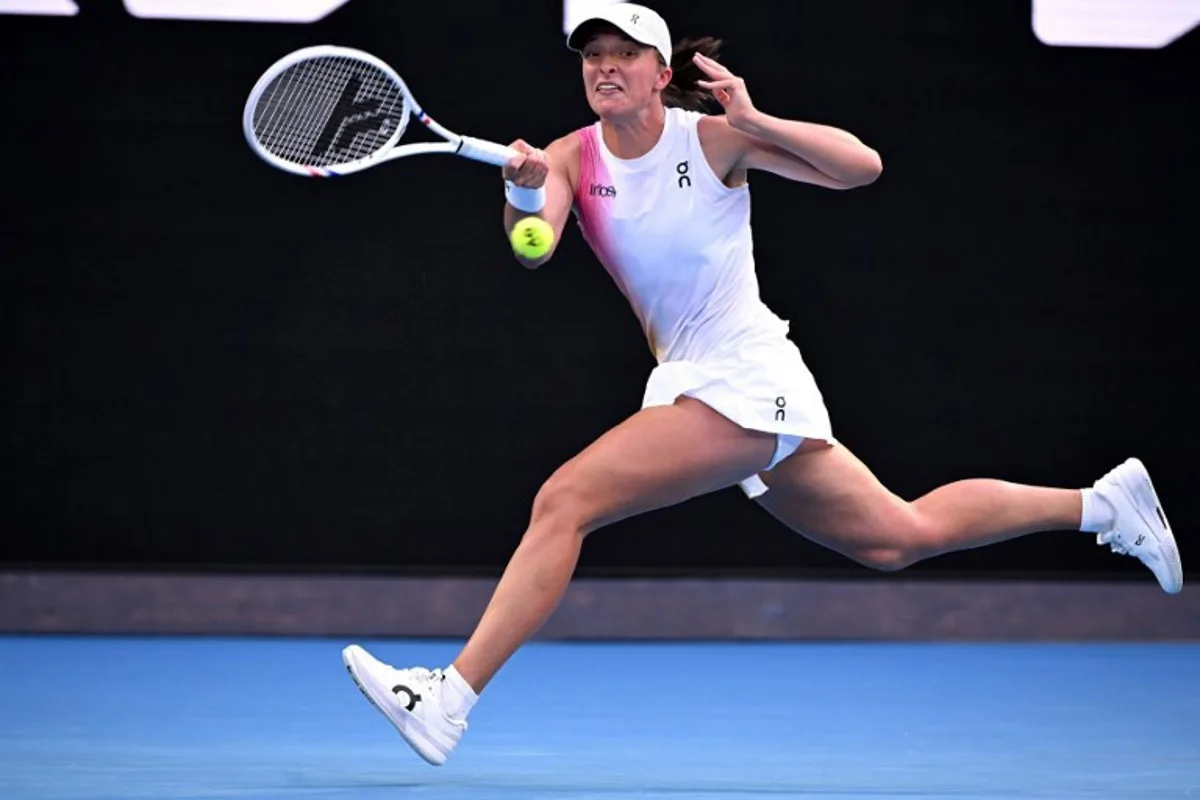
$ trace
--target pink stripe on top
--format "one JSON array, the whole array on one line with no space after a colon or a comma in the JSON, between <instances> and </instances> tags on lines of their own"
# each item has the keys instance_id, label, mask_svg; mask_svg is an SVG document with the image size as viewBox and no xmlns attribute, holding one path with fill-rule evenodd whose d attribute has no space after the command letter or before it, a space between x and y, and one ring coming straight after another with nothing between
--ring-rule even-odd
<instances>
[{"instance_id":1,"label":"pink stripe on top","mask_svg":"<svg viewBox=\"0 0 1200 800\"><path fill-rule=\"evenodd\" d=\"M603 158L597 137L598 127L593 125L579 130L580 142L580 168L579 181L574 198L582 235L598 259L627 298L629 294L616 257L612 231L613 208L617 201L614 183Z\"/></svg>"}]
</instances>

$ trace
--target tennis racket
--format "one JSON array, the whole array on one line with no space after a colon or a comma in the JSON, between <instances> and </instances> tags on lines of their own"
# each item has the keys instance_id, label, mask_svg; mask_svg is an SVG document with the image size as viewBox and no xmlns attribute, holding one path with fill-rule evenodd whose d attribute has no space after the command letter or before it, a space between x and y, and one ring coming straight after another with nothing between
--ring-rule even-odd
<instances>
[{"instance_id":1,"label":"tennis racket","mask_svg":"<svg viewBox=\"0 0 1200 800\"><path fill-rule=\"evenodd\" d=\"M287 172L310 177L329 177L354 173L394 159L421 154L452 154L501 167L518 153L514 149L492 142L458 134L439 125L421 109L405 82L388 64L370 54L350 48L325 45L300 49L283 57L265 71L251 90L243 112L243 131L254 152L268 163ZM412 116L445 141L398 144Z\"/></svg>"}]
</instances>

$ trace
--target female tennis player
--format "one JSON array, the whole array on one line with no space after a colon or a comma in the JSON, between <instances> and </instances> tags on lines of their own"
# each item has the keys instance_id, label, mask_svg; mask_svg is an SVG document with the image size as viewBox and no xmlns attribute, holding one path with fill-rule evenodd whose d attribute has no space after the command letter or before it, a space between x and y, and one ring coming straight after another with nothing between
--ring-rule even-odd
<instances>
[{"instance_id":1,"label":"female tennis player","mask_svg":"<svg viewBox=\"0 0 1200 800\"><path fill-rule=\"evenodd\" d=\"M1130 458L1086 489L1048 488L984 479L955 481L909 503L891 492L834 436L822 397L784 323L760 301L751 244L749 170L763 170L795 181L843 191L872 183L881 173L880 155L855 137L833 127L775 118L755 108L743 80L714 59L718 43L710 38L673 45L666 22L651 9L622 2L604 8L570 32L567 45L581 54L583 85L598 122L554 141L544 152L519 141L512 146L522 154L505 166L507 231L522 217L537 213L554 228L557 243L572 212L596 256L628 299L659 365L650 374L642 408L554 472L534 498L529 525L476 629L453 664L444 669L394 669L352 644L342 655L358 686L425 760L442 765L465 732L467 714L496 671L542 626L563 597L587 534L616 521L737 484L786 526L871 568L894 571L929 557L1041 531L1081 530L1120 553L1140 557L1168 593L1181 591L1182 573L1177 547L1146 469ZM716 100L724 114L702 114L703 100ZM540 267L552 253L525 266Z\"/></svg>"}]
</instances>

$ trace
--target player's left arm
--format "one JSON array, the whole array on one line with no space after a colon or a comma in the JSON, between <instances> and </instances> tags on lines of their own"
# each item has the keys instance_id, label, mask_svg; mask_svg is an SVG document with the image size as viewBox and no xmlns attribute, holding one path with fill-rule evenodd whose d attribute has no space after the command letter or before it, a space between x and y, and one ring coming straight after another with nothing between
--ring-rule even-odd
<instances>
[{"instance_id":1,"label":"player's left arm","mask_svg":"<svg viewBox=\"0 0 1200 800\"><path fill-rule=\"evenodd\" d=\"M700 86L709 90L726 111L724 117L710 118L709 131L726 155L730 171L756 169L770 172L789 179L837 189L848 189L868 185L878 178L882 171L881 155L851 134L838 128L813 123L783 119L766 114L754 107L743 80L717 61L697 53L695 62L711 79L696 82Z\"/></svg>"}]
</instances>

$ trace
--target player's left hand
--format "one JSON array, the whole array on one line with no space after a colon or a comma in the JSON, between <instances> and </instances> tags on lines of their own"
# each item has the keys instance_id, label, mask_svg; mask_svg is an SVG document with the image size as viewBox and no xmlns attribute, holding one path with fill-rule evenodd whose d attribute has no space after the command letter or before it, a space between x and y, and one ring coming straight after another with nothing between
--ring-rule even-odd
<instances>
[{"instance_id":1,"label":"player's left hand","mask_svg":"<svg viewBox=\"0 0 1200 800\"><path fill-rule=\"evenodd\" d=\"M735 75L726 67L715 60L696 52L693 59L694 63L709 76L712 80L697 80L697 85L710 91L724 109L728 124L737 129L740 124L747 121L757 112L750 98L743 79Z\"/></svg>"}]
</instances>

